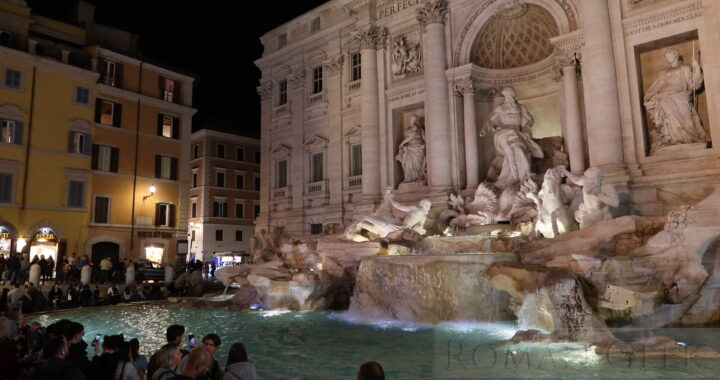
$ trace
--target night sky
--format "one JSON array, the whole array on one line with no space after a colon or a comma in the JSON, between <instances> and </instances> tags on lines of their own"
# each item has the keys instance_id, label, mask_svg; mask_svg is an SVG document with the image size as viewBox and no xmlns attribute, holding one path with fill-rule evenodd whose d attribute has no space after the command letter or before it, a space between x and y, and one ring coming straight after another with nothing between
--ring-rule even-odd
<instances>
[{"instance_id":1,"label":"night sky","mask_svg":"<svg viewBox=\"0 0 720 380\"><path fill-rule=\"evenodd\" d=\"M325 0L267 0L221 1L215 0L193 1L167 0L90 0L89 2L98 5L95 22L129 31L140 36L139 41L143 55L149 59L163 63L199 77L194 89L194 107L198 109L194 122L195 129L206 120L222 120L237 126L238 133L259 138L260 111L259 98L255 89L258 84L260 73L252 62L261 56L262 50L259 37L269 30L322 4ZM75 0L27 0L34 12L54 18L69 21L75 4Z\"/></svg>"}]
</instances>

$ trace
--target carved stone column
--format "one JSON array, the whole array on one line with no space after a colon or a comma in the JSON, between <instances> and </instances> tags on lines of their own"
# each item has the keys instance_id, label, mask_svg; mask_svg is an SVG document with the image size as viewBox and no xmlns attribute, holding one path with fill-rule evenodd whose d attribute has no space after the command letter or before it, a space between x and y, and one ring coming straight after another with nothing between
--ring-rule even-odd
<instances>
[{"instance_id":1,"label":"carved stone column","mask_svg":"<svg viewBox=\"0 0 720 380\"><path fill-rule=\"evenodd\" d=\"M448 81L446 75L445 19L448 11L447 0L426 0L424 4L417 9L417 19L423 27L423 40L425 87L425 117L427 148L427 181L429 186L440 189L450 188L452 184L451 151L451 142L449 114L450 105Z\"/></svg>"},{"instance_id":2,"label":"carved stone column","mask_svg":"<svg viewBox=\"0 0 720 380\"><path fill-rule=\"evenodd\" d=\"M380 147L379 120L379 104L377 62L377 48L379 43L383 42L386 36L386 31L370 25L367 29L357 32L354 37L360 48L361 54L361 114L362 136L362 158L363 162L362 179L363 196L365 200L373 200L379 198L381 194Z\"/></svg>"},{"instance_id":3,"label":"carved stone column","mask_svg":"<svg viewBox=\"0 0 720 380\"><path fill-rule=\"evenodd\" d=\"M577 78L578 74L578 62L575 54L572 50L565 52L560 52L556 58L558 69L562 72L562 77L564 97L564 107L563 107L565 126L565 135L564 139L568 152L571 173L581 173L585 171L584 147L580 103Z\"/></svg>"},{"instance_id":4,"label":"carved stone column","mask_svg":"<svg viewBox=\"0 0 720 380\"><path fill-rule=\"evenodd\" d=\"M583 81L585 92L587 135L589 143L590 166L603 166L607 168L620 167L624 164L622 142L620 113L610 20L607 0L582 1L581 14L585 46L583 57Z\"/></svg>"},{"instance_id":5,"label":"carved stone column","mask_svg":"<svg viewBox=\"0 0 720 380\"><path fill-rule=\"evenodd\" d=\"M463 96L463 112L465 159L466 179L466 188L474 188L478 186L480 182L479 170L479 160L478 137L476 120L475 99L476 87L470 78L464 78L455 84L455 91Z\"/></svg>"}]
</instances>

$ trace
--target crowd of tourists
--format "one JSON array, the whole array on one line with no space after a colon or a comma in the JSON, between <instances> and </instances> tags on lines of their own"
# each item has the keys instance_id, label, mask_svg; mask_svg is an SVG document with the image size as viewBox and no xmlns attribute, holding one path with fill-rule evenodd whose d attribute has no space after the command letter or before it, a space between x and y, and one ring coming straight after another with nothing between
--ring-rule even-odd
<instances>
[{"instance_id":1,"label":"crowd of tourists","mask_svg":"<svg viewBox=\"0 0 720 380\"><path fill-rule=\"evenodd\" d=\"M247 350L241 342L235 342L230 347L224 367L214 358L222 343L218 335L211 333L204 336L197 346L192 336L187 350L183 349L184 325L171 325L166 330L166 343L148 358L140 353L140 343L138 339L128 339L122 334L101 336L97 334L91 344L86 343L84 326L80 323L65 319L44 327L37 322L28 324L26 316L17 309L12 309L0 316L0 380L12 379L29 380L244 380L253 380L257 378L255 366L249 360ZM357 379L368 380L384 379L383 368L376 362L369 362L361 365L357 373Z\"/></svg>"}]
</instances>

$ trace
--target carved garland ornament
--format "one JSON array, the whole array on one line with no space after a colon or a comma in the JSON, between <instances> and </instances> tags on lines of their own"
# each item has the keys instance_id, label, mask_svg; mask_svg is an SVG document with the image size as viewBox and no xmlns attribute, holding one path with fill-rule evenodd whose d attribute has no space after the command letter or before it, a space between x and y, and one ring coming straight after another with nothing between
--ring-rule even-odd
<instances>
[{"instance_id":1,"label":"carved garland ornament","mask_svg":"<svg viewBox=\"0 0 720 380\"><path fill-rule=\"evenodd\" d=\"M258 94L261 98L261 100L267 100L271 99L272 93L272 84L270 83L266 83L256 87L257 92Z\"/></svg>"},{"instance_id":2,"label":"carved garland ornament","mask_svg":"<svg viewBox=\"0 0 720 380\"><path fill-rule=\"evenodd\" d=\"M422 27L434 23L444 24L448 11L448 0L425 0L424 4L416 9L416 16Z\"/></svg>"},{"instance_id":3,"label":"carved garland ornament","mask_svg":"<svg viewBox=\"0 0 720 380\"><path fill-rule=\"evenodd\" d=\"M452 88L455 94L462 96L466 94L473 94L478 91L478 86L472 79L468 77L459 78L454 81L452 85Z\"/></svg>"},{"instance_id":4,"label":"carved garland ornament","mask_svg":"<svg viewBox=\"0 0 720 380\"><path fill-rule=\"evenodd\" d=\"M330 75L334 75L340 72L341 72L344 60L344 56L343 55L339 55L339 56L332 58L331 58L324 62L324 65Z\"/></svg>"},{"instance_id":5,"label":"carved garland ornament","mask_svg":"<svg viewBox=\"0 0 720 380\"><path fill-rule=\"evenodd\" d=\"M356 43L360 49L377 49L379 45L384 48L386 38L388 33L386 28L380 28L376 26L371 26L366 29L356 30L351 37L351 43Z\"/></svg>"}]
</instances>

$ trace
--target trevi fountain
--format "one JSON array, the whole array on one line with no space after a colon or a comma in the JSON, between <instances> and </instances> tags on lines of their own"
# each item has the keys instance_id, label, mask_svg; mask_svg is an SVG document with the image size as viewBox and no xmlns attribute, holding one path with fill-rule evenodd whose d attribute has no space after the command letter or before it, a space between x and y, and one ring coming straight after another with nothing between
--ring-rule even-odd
<instances>
[{"instance_id":1,"label":"trevi fountain","mask_svg":"<svg viewBox=\"0 0 720 380\"><path fill-rule=\"evenodd\" d=\"M226 286L226 296L184 301L188 306L270 313L287 312L302 318L304 312L330 311L344 320L375 327L353 333L352 325L323 322L310 335L326 337L326 361L347 351L373 352L407 371L395 372L398 378L447 377L717 377L720 360L716 326L720 323L720 181L718 166L720 91L720 1L613 0L333 1L322 7L324 20L356 19L357 27L334 47L329 41L320 59L309 53L307 62L281 54L306 45L291 39L287 47L273 45L280 28L263 37L266 52L257 63L263 73L258 90L262 98L264 166L279 160L296 160L287 182L277 183L278 170L264 169L263 186L270 187L253 241L252 263L221 268L215 274ZM329 92L301 118L304 76L292 67L315 60L327 67ZM345 187L339 162L343 147L362 141L362 175L357 197ZM329 155L329 181L314 188L303 185L303 154L319 151ZM333 204L353 204L349 217L325 224L321 234L309 234L294 221L331 214ZM316 112L340 124L357 110L357 126L333 136L312 123ZM355 62L342 56L356 46L362 53L362 78L345 86L342 78ZM293 90L294 103L273 105L280 78L289 77ZM273 330L258 333L273 340ZM541 54L529 61L533 49Z\"/></svg>"}]
</instances>

